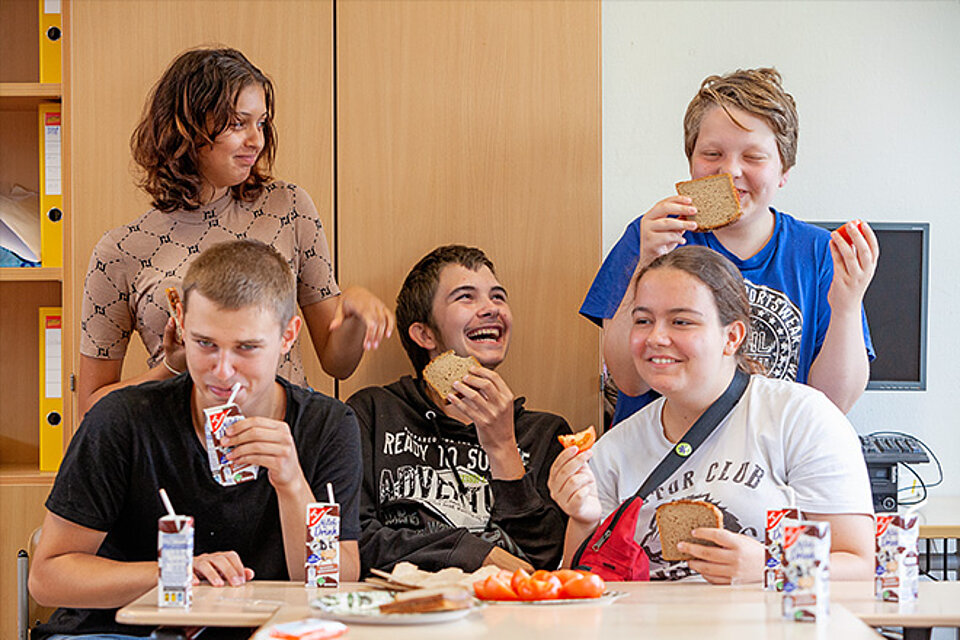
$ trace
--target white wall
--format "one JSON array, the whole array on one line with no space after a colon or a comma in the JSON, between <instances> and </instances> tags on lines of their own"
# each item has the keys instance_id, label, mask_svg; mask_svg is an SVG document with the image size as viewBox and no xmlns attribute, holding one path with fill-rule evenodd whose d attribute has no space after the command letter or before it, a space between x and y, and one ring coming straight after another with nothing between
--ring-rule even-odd
<instances>
[{"instance_id":1,"label":"white wall","mask_svg":"<svg viewBox=\"0 0 960 640\"><path fill-rule=\"evenodd\" d=\"M859 432L894 428L912 433L932 446L943 464L946 480L931 495L960 495L960 250L949 240L948 231L957 231L960 208L957 185L960 174L960 2L710 1L671 2L603 0L603 238L605 254L631 220L674 191L674 183L689 176L682 144L682 117L687 104L706 75L759 66L776 66L797 102L800 115L799 154L788 183L773 204L780 209L809 220L928 221L931 225L927 392L866 392L849 416ZM917 466L925 478L934 478L933 464Z\"/></svg>"}]
</instances>

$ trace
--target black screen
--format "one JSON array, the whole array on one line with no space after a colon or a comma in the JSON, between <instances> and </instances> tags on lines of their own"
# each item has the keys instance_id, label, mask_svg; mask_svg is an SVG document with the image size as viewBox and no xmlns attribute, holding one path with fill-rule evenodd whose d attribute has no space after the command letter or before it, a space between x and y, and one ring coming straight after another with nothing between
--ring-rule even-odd
<instances>
[{"instance_id":1,"label":"black screen","mask_svg":"<svg viewBox=\"0 0 960 640\"><path fill-rule=\"evenodd\" d=\"M929 223L882 223L869 223L878 238L881 254L875 275L865 295L864 306L877 359L872 362L868 389L891 389L922 390L926 388L926 351L928 244ZM819 226L832 230L838 228L842 223L814 222Z\"/></svg>"}]
</instances>

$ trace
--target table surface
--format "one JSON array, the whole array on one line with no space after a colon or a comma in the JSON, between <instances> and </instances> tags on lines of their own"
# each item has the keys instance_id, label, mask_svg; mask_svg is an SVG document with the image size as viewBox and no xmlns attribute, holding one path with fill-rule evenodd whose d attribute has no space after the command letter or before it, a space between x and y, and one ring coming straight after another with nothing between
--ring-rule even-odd
<instances>
[{"instance_id":1,"label":"table surface","mask_svg":"<svg viewBox=\"0 0 960 640\"><path fill-rule=\"evenodd\" d=\"M609 589L626 592L627 596L607 605L589 604L542 606L520 605L488 605L455 622L431 625L390 626L390 640L495 637L499 640L527 640L548 630L563 630L579 637L611 638L635 634L639 628L654 636L719 640L764 637L801 640L807 638L842 637L846 640L878 637L868 625L911 626L960 626L960 583L921 583L920 599L910 606L875 601L872 582L832 583L831 614L823 624L796 623L780 618L780 594L762 591L756 586L723 587L700 583L608 583ZM118 611L117 621L128 624L151 624L267 627L277 623L300 619L311 615L309 600L326 591L305 588L296 583L255 581L238 588L214 588L206 585L195 588L192 609L158 609L155 589ZM350 623L350 640L382 639L385 626ZM343 590L356 590L363 586L349 583ZM256 637L266 639L269 635L261 630Z\"/></svg>"},{"instance_id":2,"label":"table surface","mask_svg":"<svg viewBox=\"0 0 960 640\"><path fill-rule=\"evenodd\" d=\"M960 496L930 497L928 501L919 511L920 518L919 537L928 539L937 538L960 538Z\"/></svg>"}]
</instances>

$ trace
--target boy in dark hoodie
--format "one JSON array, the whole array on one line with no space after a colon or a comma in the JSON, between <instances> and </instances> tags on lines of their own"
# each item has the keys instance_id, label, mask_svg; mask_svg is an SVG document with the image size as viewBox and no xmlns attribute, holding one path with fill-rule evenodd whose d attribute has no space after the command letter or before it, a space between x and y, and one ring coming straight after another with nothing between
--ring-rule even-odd
<instances>
[{"instance_id":1,"label":"boy in dark hoodie","mask_svg":"<svg viewBox=\"0 0 960 640\"><path fill-rule=\"evenodd\" d=\"M364 462L364 474L361 498L361 563L364 576L373 568L389 570L400 561L411 562L428 571L457 566L469 572L491 563L506 569L556 568L560 562L566 517L550 497L547 485L550 465L562 449L556 435L571 432L563 417L527 410L494 369L506 358L513 319L505 290L495 276L493 264L480 249L456 245L439 247L420 260L408 274L397 297L398 332L418 377L405 376L386 387L372 387L359 391L348 400L360 423ZM461 356L473 356L483 365L475 368L443 399L422 380L422 370L432 357L451 349Z\"/></svg>"}]
</instances>

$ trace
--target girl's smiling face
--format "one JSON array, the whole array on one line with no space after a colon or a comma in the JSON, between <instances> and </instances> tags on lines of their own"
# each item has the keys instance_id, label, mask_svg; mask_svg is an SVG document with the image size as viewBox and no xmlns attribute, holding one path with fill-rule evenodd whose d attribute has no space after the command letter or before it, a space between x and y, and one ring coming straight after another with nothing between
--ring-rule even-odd
<instances>
[{"instance_id":1,"label":"girl's smiling face","mask_svg":"<svg viewBox=\"0 0 960 640\"><path fill-rule=\"evenodd\" d=\"M697 278L682 270L664 266L646 272L637 284L632 315L633 324L630 336L631 353L638 373L649 386L671 400L685 404L697 404L704 400L709 404L719 395L715 388L725 387L737 365L736 352L746 333L744 322L737 320L723 327L711 289Z\"/></svg>"}]
</instances>

